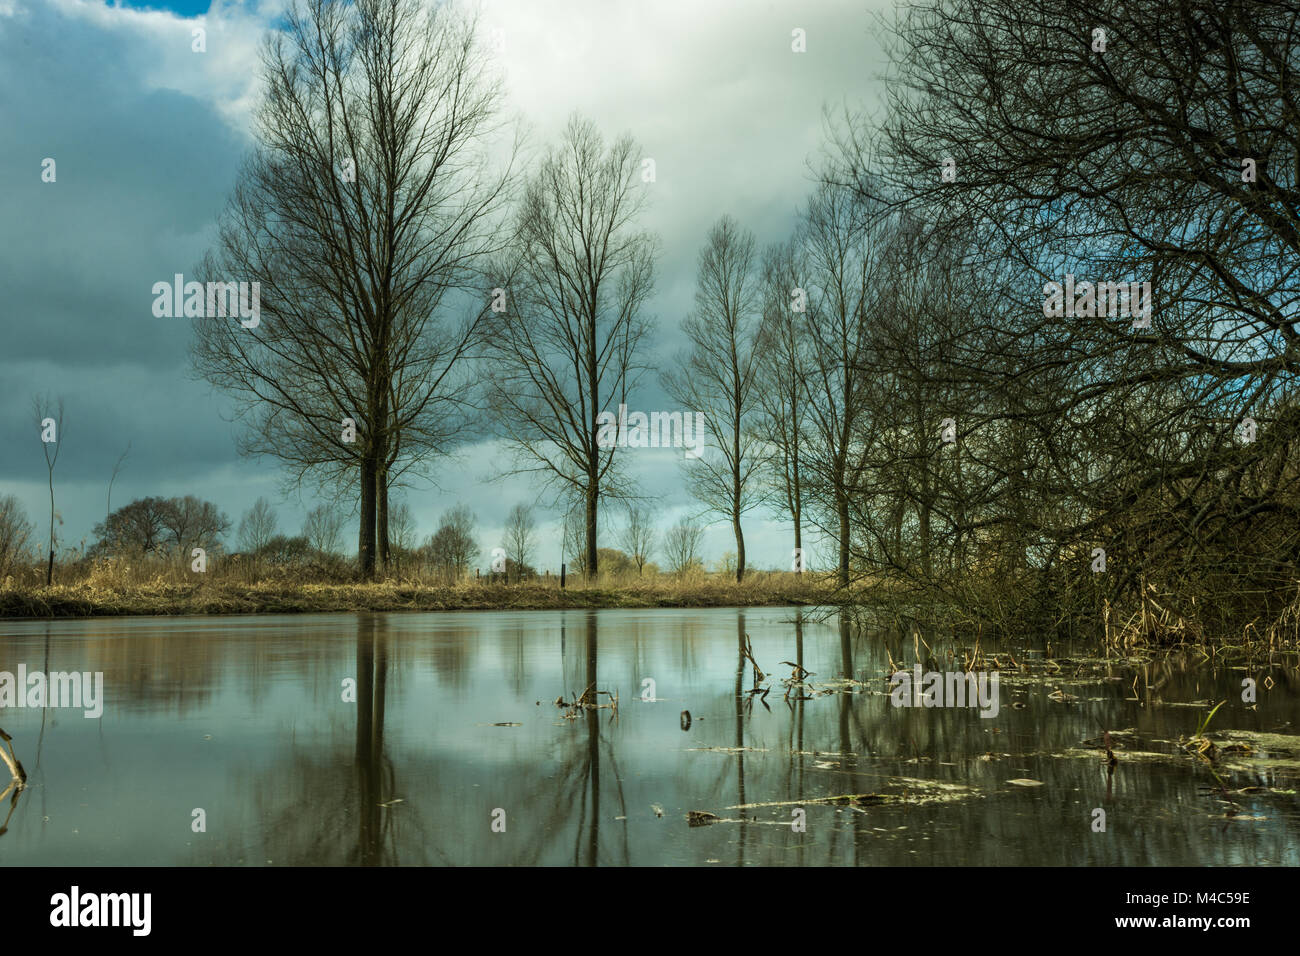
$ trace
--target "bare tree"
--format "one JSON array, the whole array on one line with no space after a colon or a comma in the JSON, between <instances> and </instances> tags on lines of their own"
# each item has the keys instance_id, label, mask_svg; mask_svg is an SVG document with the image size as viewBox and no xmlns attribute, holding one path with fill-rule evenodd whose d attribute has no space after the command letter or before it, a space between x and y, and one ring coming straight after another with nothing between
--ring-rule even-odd
<instances>
[{"instance_id":1,"label":"bare tree","mask_svg":"<svg viewBox=\"0 0 1300 956\"><path fill-rule=\"evenodd\" d=\"M343 516L336 507L329 503L322 503L309 511L303 525L302 536L306 538L313 549L326 554L336 554L342 546L342 536Z\"/></svg>"},{"instance_id":2,"label":"bare tree","mask_svg":"<svg viewBox=\"0 0 1300 956\"><path fill-rule=\"evenodd\" d=\"M133 501L110 514L104 522L95 526L94 532L99 539L95 547L101 553L114 556L142 557L146 555L161 555L167 546L167 534L165 524L165 513L168 507L168 500L160 497L147 497Z\"/></svg>"},{"instance_id":3,"label":"bare tree","mask_svg":"<svg viewBox=\"0 0 1300 956\"><path fill-rule=\"evenodd\" d=\"M56 517L53 475L63 438L63 427L64 405L61 396L55 403L48 397L35 396L33 400L33 410L40 435L47 468L50 505L48 558L46 581L46 586L51 586L55 555L55 527Z\"/></svg>"},{"instance_id":4,"label":"bare tree","mask_svg":"<svg viewBox=\"0 0 1300 956\"><path fill-rule=\"evenodd\" d=\"M816 512L821 529L836 541L838 549L838 580L841 587L849 585L852 534L849 495L862 467L858 428L865 414L862 364L869 344L869 322L879 261L881 225L849 191L824 184L809 201L800 238L807 264L809 304L805 325L812 361L806 408L808 427L814 441L806 444L807 488L817 505Z\"/></svg>"},{"instance_id":5,"label":"bare tree","mask_svg":"<svg viewBox=\"0 0 1300 956\"><path fill-rule=\"evenodd\" d=\"M247 162L221 224L218 250L202 266L206 276L260 282L261 319L254 325L203 318L195 324L194 364L201 375L236 398L244 425L240 451L279 458L298 482L310 476L327 486L360 489L359 558L362 575L374 576L378 542L387 542L387 487L463 435L465 359L483 310L476 305L457 321L450 317L457 291L482 288L477 263L500 246L493 218L506 198L510 172L491 172L487 152L497 132L500 85L489 76L474 22L448 4L428 6L416 0L307 0L291 9L263 52L266 93L256 118L257 149Z\"/></svg>"},{"instance_id":6,"label":"bare tree","mask_svg":"<svg viewBox=\"0 0 1300 956\"><path fill-rule=\"evenodd\" d=\"M28 550L35 528L27 518L21 504L14 495L0 496L0 581L11 574L30 559Z\"/></svg>"},{"instance_id":7,"label":"bare tree","mask_svg":"<svg viewBox=\"0 0 1300 956\"><path fill-rule=\"evenodd\" d=\"M937 583L944 550L1017 582L1049 624L1066 612L1100 622L1102 605L1144 612L1157 599L1164 615L1231 628L1264 619L1295 599L1300 543L1300 478L1286 460L1300 444L1294 377L1300 369L1300 326L1297 317L1300 238L1300 114L1291 105L1300 3L1115 1L930 0L900 8L889 118L879 138L857 119L842 124L835 147L842 162L826 178L865 209L896 206L927 226L939 247L958 248L965 276L941 295L962 303L958 309L917 309L912 294L889 295L902 310L884 342L902 378L886 390L927 403L960 401L955 454L921 460L909 446L917 418L911 407L891 452L877 443L870 469L892 462L887 482L906 489L897 566L935 564L927 578ZM947 311L970 314L961 335ZM878 421L856 432L869 445ZM917 546L915 563L906 552L908 531Z\"/></svg>"},{"instance_id":8,"label":"bare tree","mask_svg":"<svg viewBox=\"0 0 1300 956\"><path fill-rule=\"evenodd\" d=\"M238 530L238 537L241 550L253 557L265 547L270 540L275 536L278 525L278 519L275 512L265 497L259 497L254 504L241 519Z\"/></svg>"},{"instance_id":9,"label":"bare tree","mask_svg":"<svg viewBox=\"0 0 1300 956\"><path fill-rule=\"evenodd\" d=\"M585 511L584 572L590 576L597 572L597 531L600 499L620 494L616 466L618 442L600 416L614 416L640 375L639 350L649 325L640 310L651 291L656 240L634 228L645 199L637 181L640 153L628 136L606 147L593 123L572 117L558 146L550 151L527 186L517 225L517 246L513 257L502 269L501 291L508 297L485 342L492 366L491 399L502 435L517 453L515 471L541 474L564 495L581 498Z\"/></svg>"},{"instance_id":10,"label":"bare tree","mask_svg":"<svg viewBox=\"0 0 1300 956\"><path fill-rule=\"evenodd\" d=\"M511 510L507 518L504 534L504 547L507 555L515 564L520 575L532 559L535 542L535 521L532 508L521 504L516 504Z\"/></svg>"},{"instance_id":11,"label":"bare tree","mask_svg":"<svg viewBox=\"0 0 1300 956\"><path fill-rule=\"evenodd\" d=\"M804 436L807 414L807 393L812 362L809 352L809 338L804 327L808 310L805 270L798 244L792 241L768 249L763 262L763 321L759 332L757 387L761 411L755 428L766 448L761 460L767 473L765 489L777 512L791 519L794 528L792 567L801 574L805 565L802 539L804 496Z\"/></svg>"},{"instance_id":12,"label":"bare tree","mask_svg":"<svg viewBox=\"0 0 1300 956\"><path fill-rule=\"evenodd\" d=\"M761 314L760 279L755 272L754 236L725 215L710 231L707 244L700 254L694 310L681 325L692 347L676 369L664 373L663 380L668 393L690 411L702 411L710 443L702 456L686 464L687 482L693 494L710 509L730 521L736 544L735 580L742 581L745 569L745 545L740 518L758 502L755 480L761 460L761 449L752 418L758 405L757 372L757 331Z\"/></svg>"},{"instance_id":13,"label":"bare tree","mask_svg":"<svg viewBox=\"0 0 1300 956\"><path fill-rule=\"evenodd\" d=\"M401 501L389 511L390 542L394 553L393 566L400 571L401 561L409 554L413 552L417 538L417 529L414 516L407 502Z\"/></svg>"},{"instance_id":14,"label":"bare tree","mask_svg":"<svg viewBox=\"0 0 1300 956\"><path fill-rule=\"evenodd\" d=\"M633 504L628 507L627 521L623 528L619 538L619 546L629 557L637 569L638 577L642 574L645 566L654 550L657 536L648 512L640 506Z\"/></svg>"},{"instance_id":15,"label":"bare tree","mask_svg":"<svg viewBox=\"0 0 1300 956\"><path fill-rule=\"evenodd\" d=\"M130 443L129 441L126 448L116 461L112 470L108 487L106 503L106 518L112 514L111 501L111 497L112 489L117 477L121 470L130 450Z\"/></svg>"},{"instance_id":16,"label":"bare tree","mask_svg":"<svg viewBox=\"0 0 1300 956\"><path fill-rule=\"evenodd\" d=\"M471 510L462 503L445 512L441 517L438 531L428 539L423 547L428 562L448 580L458 580L467 572L480 551L475 535L476 520Z\"/></svg>"},{"instance_id":17,"label":"bare tree","mask_svg":"<svg viewBox=\"0 0 1300 956\"><path fill-rule=\"evenodd\" d=\"M666 532L663 547L663 551L669 571L679 573L703 566L699 551L705 528L690 518L684 518Z\"/></svg>"},{"instance_id":18,"label":"bare tree","mask_svg":"<svg viewBox=\"0 0 1300 956\"><path fill-rule=\"evenodd\" d=\"M199 547L210 551L219 543L219 539L230 527L230 521L213 503L203 501L193 496L167 499L165 507L160 510L160 520L163 528L170 536L174 552L183 561L188 560L193 548ZM272 530L275 516L271 514Z\"/></svg>"},{"instance_id":19,"label":"bare tree","mask_svg":"<svg viewBox=\"0 0 1300 956\"><path fill-rule=\"evenodd\" d=\"M580 500L573 503L565 510L561 536L562 540L561 559L562 563L567 565L567 569L570 574L584 574L584 568L586 552L586 536L585 503Z\"/></svg>"}]
</instances>

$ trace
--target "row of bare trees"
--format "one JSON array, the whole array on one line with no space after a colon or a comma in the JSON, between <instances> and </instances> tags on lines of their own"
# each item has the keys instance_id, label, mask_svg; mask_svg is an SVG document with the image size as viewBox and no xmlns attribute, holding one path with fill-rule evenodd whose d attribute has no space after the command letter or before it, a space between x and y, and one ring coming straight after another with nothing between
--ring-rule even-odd
<instances>
[{"instance_id":1,"label":"row of bare trees","mask_svg":"<svg viewBox=\"0 0 1300 956\"><path fill-rule=\"evenodd\" d=\"M625 397L637 379L639 345L649 326L641 309L651 290L655 241L635 225L645 197L635 176L640 157L630 137L606 145L593 125L576 117L514 199L516 149L501 118L501 83L490 73L475 19L451 4L429 8L415 0L306 0L292 9L263 52L266 91L254 131L257 142L221 222L220 241L200 270L210 282L232 275L260 283L261 321L252 325L202 320L195 325L194 365L202 376L237 399L243 425L241 451L279 459L293 480L358 495L360 570L366 577L389 558L389 490L473 436L475 397L493 403L502 435L520 455L516 470L538 472L561 493L585 503L587 568L597 570L596 529L601 498L621 494L613 450L597 447L594 418ZM486 389L472 389L467 359L481 350L494 370Z\"/></svg>"},{"instance_id":2,"label":"row of bare trees","mask_svg":"<svg viewBox=\"0 0 1300 956\"><path fill-rule=\"evenodd\" d=\"M254 130L257 143L222 220L219 243L199 270L209 282L236 277L260 283L261 319L256 323L197 321L193 364L204 378L235 397L242 421L241 452L280 459L292 483L309 481L359 500L359 565L365 577L390 564L390 490L476 434L476 400L492 409L498 435L515 456L507 471L536 475L569 510L581 510L581 570L591 576L599 571L598 529L603 502L634 499L616 443L601 442L598 416L625 403L642 379L658 240L638 225L646 202L639 147L628 135L607 143L593 124L576 116L515 189L515 145L504 143L499 83L489 71L473 18L446 4L429 13L415 0L304 0L263 50L266 91ZM766 457L750 421L763 392L756 343L762 286L751 235L726 218L713 230L701 259L696 308L683 326L694 351L663 381L671 396L705 417L711 452L688 475L700 502L732 523L737 545L737 578L747 566L741 517L762 500L754 478ZM642 568L649 548L638 539L628 551ZM472 389L474 358L490 372ZM644 539L650 524L643 518L628 534Z\"/></svg>"},{"instance_id":3,"label":"row of bare trees","mask_svg":"<svg viewBox=\"0 0 1300 956\"><path fill-rule=\"evenodd\" d=\"M1295 308L1300 260L1300 122L1294 94L1300 4L1244 0L1083 4L1073 0L927 0L896 15L889 105L883 125L853 114L834 119L820 179L790 239L757 257L752 236L725 218L712 231L700 260L696 311L684 326L692 348L665 380L674 395L709 411L712 440L725 453L691 476L700 501L735 524L738 576L745 565L739 515L756 499L774 506L794 523L796 550L807 522L836 547L838 582L871 581L878 593L982 623L1099 624L1106 605L1215 628L1276 619L1300 581L1300 414L1294 391L1300 344ZM1078 280L1078 297L1061 310L1050 303ZM1150 312L1128 283L1151 283Z\"/></svg>"},{"instance_id":4,"label":"row of bare trees","mask_svg":"<svg viewBox=\"0 0 1300 956\"><path fill-rule=\"evenodd\" d=\"M1210 584L1237 616L1294 584L1300 547L1292 385L1300 353L1295 316L1300 123L1293 88L1297 0L1183 0L1171 11L1159 0L923 0L896 13L888 107L883 124L850 113L834 120L820 178L788 239L762 250L742 224L724 216L705 237L683 355L660 379L673 400L705 415L709 455L685 463L687 483L706 510L733 527L738 579L746 572L743 516L765 506L792 521L792 568L802 569L807 530L832 543L840 585L868 577L919 603L937 601L983 619L1041 617ZM196 331L196 367L241 402L245 451L281 458L293 475L357 494L362 574L388 558L390 489L475 435L480 401L515 458L507 471L535 474L566 509L583 573L599 571L598 534L607 502L634 499L619 444L600 441L599 416L626 402L643 380L658 241L639 225L645 202L638 147L577 117L516 183L514 148L473 21L446 4L427 14L415 0L307 0L266 49L267 91L252 156L205 274L261 280L264 320L254 328L204 320ZM1113 290L1098 308L1097 294L1122 282L1150 282L1155 307L1142 323ZM1078 310L1046 307L1049 282L1092 289Z\"/></svg>"},{"instance_id":5,"label":"row of bare trees","mask_svg":"<svg viewBox=\"0 0 1300 956\"><path fill-rule=\"evenodd\" d=\"M845 441L812 448L814 482L844 475L850 532L839 537L853 572L884 579L919 602L939 600L965 617L1011 625L1101 624L1106 605L1215 630L1273 621L1295 597L1300 573L1300 416L1294 389L1300 354L1296 307L1300 246L1300 124L1294 88L1300 3L1204 0L1081 3L1074 0L929 0L902 9L896 19L889 109L883 126L852 115L837 123L823 188L875 250L849 273L868 278L859 352L849 335L842 353L857 383L844 389L862 413L845 424ZM1150 282L1152 309L1144 314L1130 295L1116 298L1113 283ZM1050 298L1078 282L1072 308L1054 309ZM829 512L835 480L812 495Z\"/></svg>"}]
</instances>

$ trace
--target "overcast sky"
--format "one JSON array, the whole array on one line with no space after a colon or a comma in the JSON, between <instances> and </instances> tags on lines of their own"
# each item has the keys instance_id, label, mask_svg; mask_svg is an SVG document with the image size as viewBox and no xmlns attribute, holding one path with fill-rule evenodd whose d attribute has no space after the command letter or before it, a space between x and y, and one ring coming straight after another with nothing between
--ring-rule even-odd
<instances>
[{"instance_id":1,"label":"overcast sky","mask_svg":"<svg viewBox=\"0 0 1300 956\"><path fill-rule=\"evenodd\" d=\"M153 317L151 285L190 271L210 244L242 155L250 148L249 113L258 92L257 49L284 0L105 4L102 0L0 0L0 422L0 494L17 494L44 536L48 517L45 463L30 400L37 391L64 397L66 417L56 475L61 543L91 542L93 525L104 518L109 472L129 442L131 453L113 489L114 507L141 496L191 494L216 502L235 522L259 495L273 500L284 532L296 533L313 500L281 497L278 464L238 457L226 399L193 377L188 365L189 321ZM824 107L877 105L883 68L876 13L883 0L655 0L489 0L482 4L486 29L502 31L498 63L508 90L508 109L526 120L534 146L550 144L574 110L594 120L608 139L628 131L657 165L644 224L663 241L655 295L647 305L658 326L649 348L655 364L668 363L684 345L678 326L691 307L698 252L713 221L729 213L766 244L787 238L824 139ZM504 463L500 448L486 442L438 470L435 481L400 492L415 512L422 540L446 508L463 501L478 515L482 548L495 547L510 505L537 501L535 481L492 479ZM698 508L681 481L681 452L645 449L628 459L663 528ZM748 560L753 567L787 567L792 546L788 525L756 511L745 520ZM538 567L559 565L558 521L544 513ZM705 536L705 558L711 563L734 546L728 525L718 523ZM651 376L632 408L672 409ZM191 51L193 28L206 28L206 53ZM791 31L806 30L806 53L791 52ZM57 182L42 183L42 160L55 159ZM347 542L355 548L355 518Z\"/></svg>"}]
</instances>

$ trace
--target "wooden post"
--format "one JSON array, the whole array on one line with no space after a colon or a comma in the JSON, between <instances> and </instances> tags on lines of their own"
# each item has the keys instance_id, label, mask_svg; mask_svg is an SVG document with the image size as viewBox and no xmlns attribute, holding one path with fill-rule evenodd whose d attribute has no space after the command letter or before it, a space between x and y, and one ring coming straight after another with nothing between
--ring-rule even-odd
<instances>
[{"instance_id":1,"label":"wooden post","mask_svg":"<svg viewBox=\"0 0 1300 956\"><path fill-rule=\"evenodd\" d=\"M566 566L563 562L561 566L560 577L560 588L563 589L565 588Z\"/></svg>"}]
</instances>

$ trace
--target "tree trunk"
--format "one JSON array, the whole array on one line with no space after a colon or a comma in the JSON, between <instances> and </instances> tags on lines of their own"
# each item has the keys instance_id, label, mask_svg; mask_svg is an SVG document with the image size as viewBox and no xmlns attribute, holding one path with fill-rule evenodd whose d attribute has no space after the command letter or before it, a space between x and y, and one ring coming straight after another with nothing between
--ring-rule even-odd
<instances>
[{"instance_id":1,"label":"tree trunk","mask_svg":"<svg viewBox=\"0 0 1300 956\"><path fill-rule=\"evenodd\" d=\"M52 576L55 556L54 543L55 500L52 479L52 468L50 474L50 522L49 555L47 570L46 587L52 586Z\"/></svg>"},{"instance_id":2,"label":"tree trunk","mask_svg":"<svg viewBox=\"0 0 1300 956\"><path fill-rule=\"evenodd\" d=\"M918 517L921 556L921 569L924 578L928 583L931 579L932 564L931 557L931 517L932 505L930 477L928 467L922 473L922 484L921 499Z\"/></svg>"},{"instance_id":3,"label":"tree trunk","mask_svg":"<svg viewBox=\"0 0 1300 956\"><path fill-rule=\"evenodd\" d=\"M586 525L585 529L586 545L586 558L584 571L588 580L594 580L598 570L597 540L598 490L594 477L587 488L586 501Z\"/></svg>"},{"instance_id":4,"label":"tree trunk","mask_svg":"<svg viewBox=\"0 0 1300 956\"><path fill-rule=\"evenodd\" d=\"M847 495L840 491L836 492L836 504L839 523L839 558L838 579L840 587L847 587L849 582L849 544L850 524L848 502Z\"/></svg>"},{"instance_id":5,"label":"tree trunk","mask_svg":"<svg viewBox=\"0 0 1300 956\"><path fill-rule=\"evenodd\" d=\"M802 553L801 530L801 509L797 508L793 512L794 530L794 545L798 559L796 567L796 573L802 574L804 569L804 557Z\"/></svg>"},{"instance_id":6,"label":"tree trunk","mask_svg":"<svg viewBox=\"0 0 1300 956\"><path fill-rule=\"evenodd\" d=\"M892 554L890 562L894 567L900 567L902 548L902 531L906 508L905 499L900 495L894 508L891 518L892 544Z\"/></svg>"},{"instance_id":7,"label":"tree trunk","mask_svg":"<svg viewBox=\"0 0 1300 956\"><path fill-rule=\"evenodd\" d=\"M737 553L737 558L736 579L737 583L741 582L745 569L745 548L743 535L739 515L733 516L733 526L736 543Z\"/></svg>"},{"instance_id":8,"label":"tree trunk","mask_svg":"<svg viewBox=\"0 0 1300 956\"><path fill-rule=\"evenodd\" d=\"M390 569L391 553L389 534L388 487L386 468L381 468L378 472L376 478L376 528L379 562L385 572Z\"/></svg>"},{"instance_id":9,"label":"tree trunk","mask_svg":"<svg viewBox=\"0 0 1300 956\"><path fill-rule=\"evenodd\" d=\"M792 468L793 483L792 481L791 510L794 526L794 545L798 555L797 573L802 574L805 562L802 550L801 527L802 504L801 485L799 473L798 459L796 450Z\"/></svg>"},{"instance_id":10,"label":"tree trunk","mask_svg":"<svg viewBox=\"0 0 1300 956\"><path fill-rule=\"evenodd\" d=\"M375 574L376 524L376 501L378 466L373 457L362 461L358 557L361 576L367 580L373 580Z\"/></svg>"},{"instance_id":11,"label":"tree trunk","mask_svg":"<svg viewBox=\"0 0 1300 956\"><path fill-rule=\"evenodd\" d=\"M927 582L931 579L932 562L931 557L931 506L928 500L922 502L919 515L919 529L921 556L921 568L923 576Z\"/></svg>"}]
</instances>

